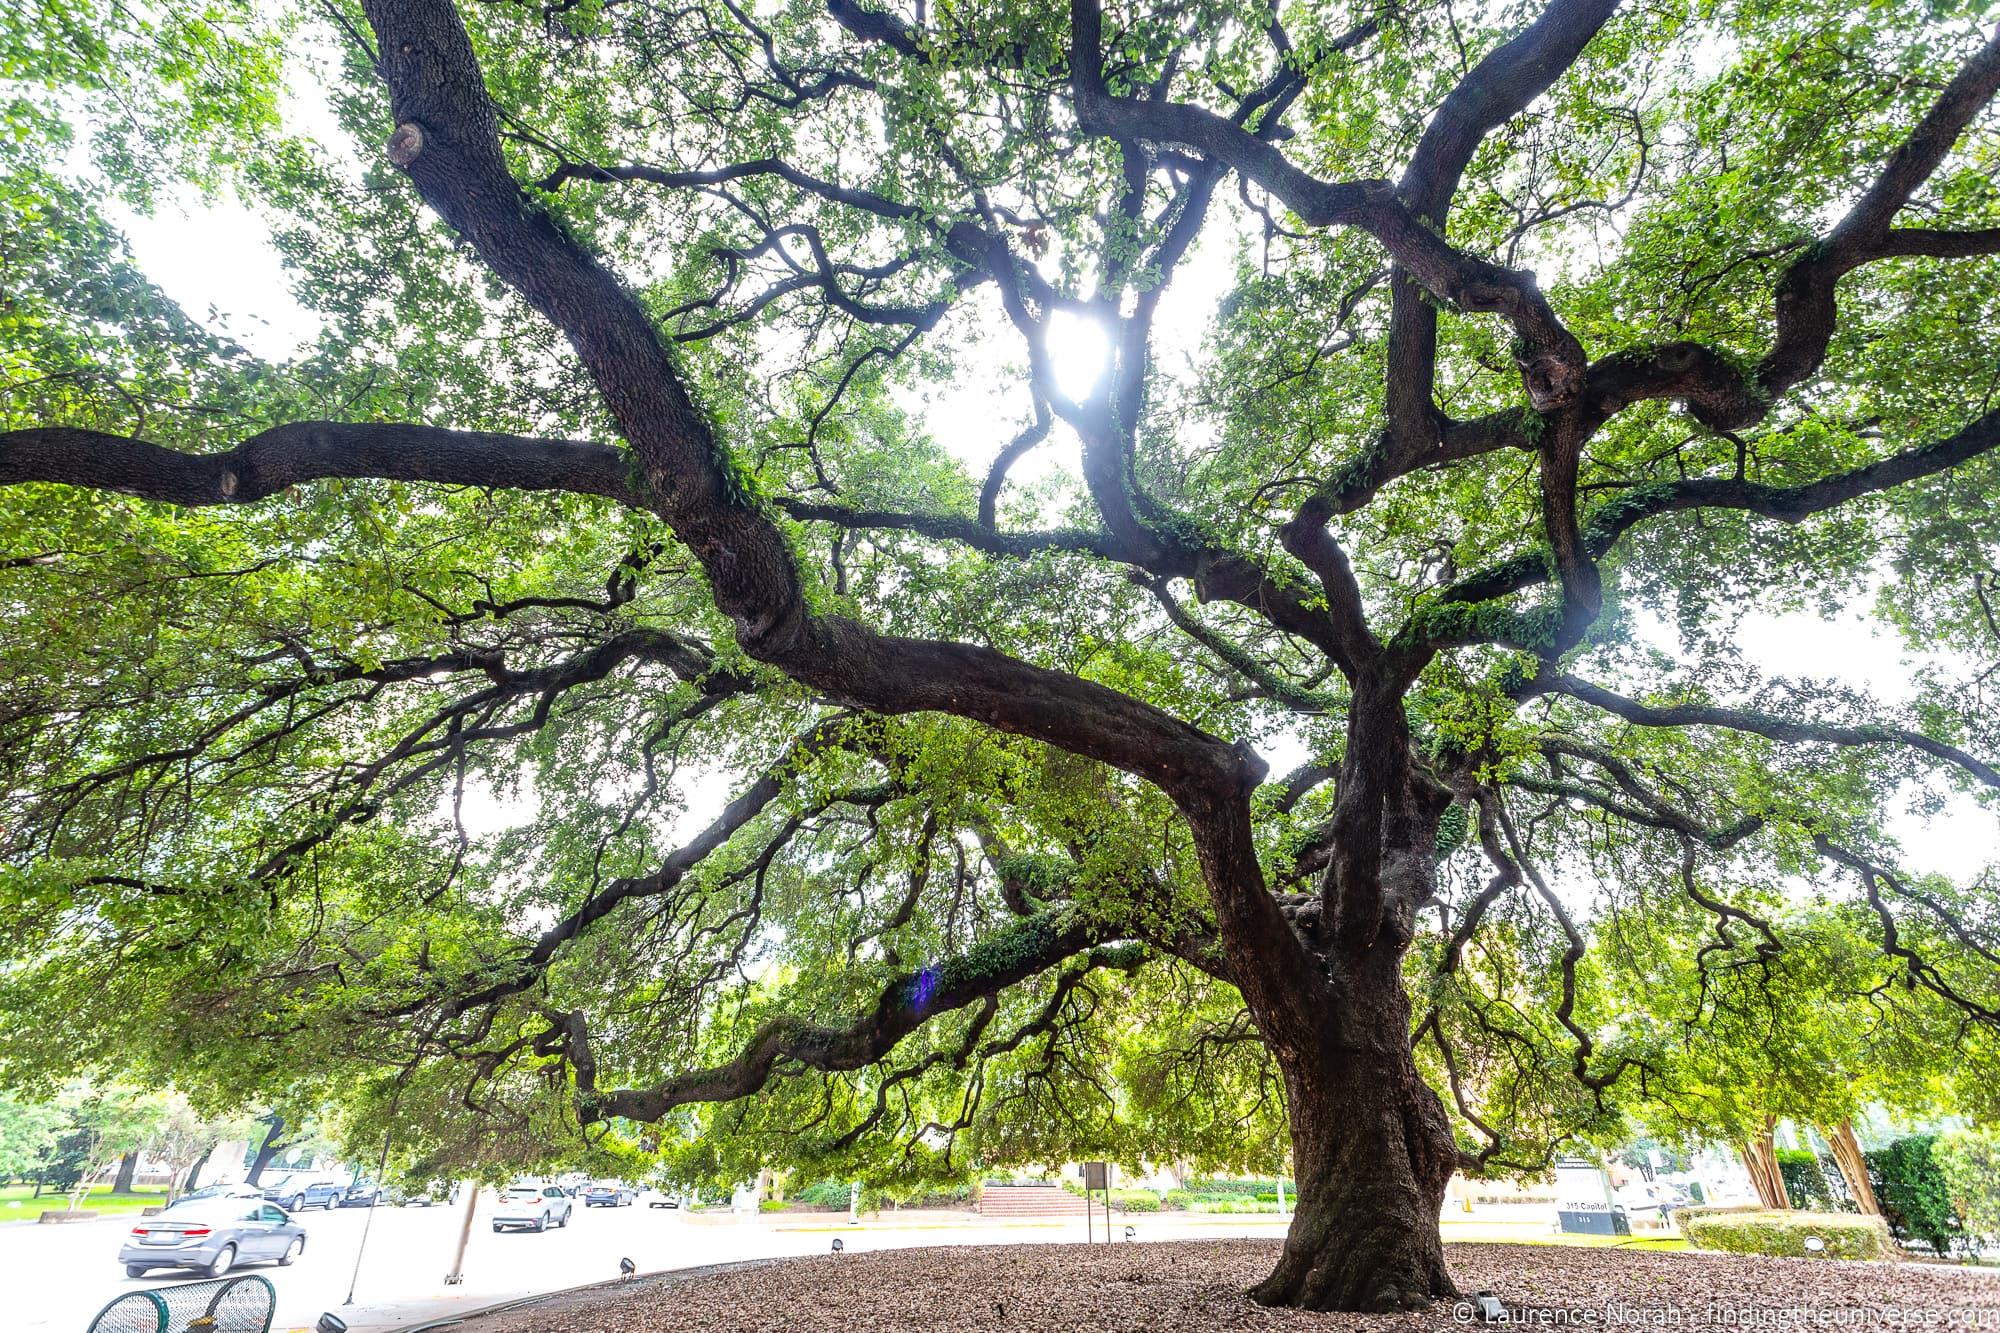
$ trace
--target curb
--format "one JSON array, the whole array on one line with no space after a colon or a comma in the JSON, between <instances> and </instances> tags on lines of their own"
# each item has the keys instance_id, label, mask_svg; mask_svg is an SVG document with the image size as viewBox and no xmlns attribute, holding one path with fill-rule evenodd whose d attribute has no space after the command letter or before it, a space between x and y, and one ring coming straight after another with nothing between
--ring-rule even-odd
<instances>
[{"instance_id":1,"label":"curb","mask_svg":"<svg viewBox=\"0 0 2000 1333\"><path fill-rule=\"evenodd\" d=\"M470 1310L461 1311L402 1328L397 1333L438 1333L475 1319L529 1307L559 1298L597 1290L612 1291L626 1289L639 1282L658 1280L664 1285L715 1274L765 1267L789 1261L787 1257L724 1262L687 1268L662 1270L630 1277L593 1282L517 1298Z\"/></svg>"}]
</instances>

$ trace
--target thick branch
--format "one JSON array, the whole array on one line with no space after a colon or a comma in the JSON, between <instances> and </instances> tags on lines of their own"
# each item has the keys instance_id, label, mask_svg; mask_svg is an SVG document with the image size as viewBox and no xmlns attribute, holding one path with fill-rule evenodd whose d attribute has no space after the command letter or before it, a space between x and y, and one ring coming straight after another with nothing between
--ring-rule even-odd
<instances>
[{"instance_id":1,"label":"thick branch","mask_svg":"<svg viewBox=\"0 0 2000 1333\"><path fill-rule=\"evenodd\" d=\"M1794 486L1774 486L1734 477L1708 477L1639 486L1597 508L1582 525L1584 548L1593 559L1601 559L1625 533L1641 523L1668 513L1704 509L1739 510L1793 524L1848 502L1942 473L2000 448L2000 411L1995 409L1951 436L1819 480ZM1546 581L1549 571L1545 553L1533 551L1471 575L1443 591L1430 618L1420 612L1404 633L1419 634L1435 645L1491 641L1473 615L1462 614L1455 608L1496 598Z\"/></svg>"},{"instance_id":2,"label":"thick branch","mask_svg":"<svg viewBox=\"0 0 2000 1333\"><path fill-rule=\"evenodd\" d=\"M1832 744L1846 746L1896 744L1907 746L1959 767L1987 786L2000 788L2000 770L1959 749L1912 729L1875 724L1849 725L1805 722L1748 710L1697 704L1658 706L1638 702L1569 675L1538 676L1529 688L1531 693L1559 692L1607 711L1639 726L1672 728L1710 726L1751 733L1782 742Z\"/></svg>"},{"instance_id":3,"label":"thick branch","mask_svg":"<svg viewBox=\"0 0 2000 1333\"><path fill-rule=\"evenodd\" d=\"M927 1020L1000 992L1091 948L1098 941L1094 930L1064 913L1052 912L1028 918L943 963L898 976L884 987L872 1012L848 1026L831 1027L789 1015L768 1020L729 1063L679 1075L651 1089L596 1090L593 1063L582 1056L581 1018L577 1016L569 1034L570 1056L577 1070L579 1102L586 1121L619 1116L644 1121L655 1121L677 1106L698 1102L732 1101L754 1094L766 1084L780 1059L828 1072L856 1070L877 1062Z\"/></svg>"},{"instance_id":4,"label":"thick branch","mask_svg":"<svg viewBox=\"0 0 2000 1333\"><path fill-rule=\"evenodd\" d=\"M582 442L449 429L415 424L304 421L272 427L223 452L200 454L172 450L143 440L77 428L33 428L0 433L0 485L51 481L117 492L188 507L259 501L294 485L334 478L367 478L534 491L556 490L603 496L635 508L648 503L630 454L619 448Z\"/></svg>"}]
</instances>

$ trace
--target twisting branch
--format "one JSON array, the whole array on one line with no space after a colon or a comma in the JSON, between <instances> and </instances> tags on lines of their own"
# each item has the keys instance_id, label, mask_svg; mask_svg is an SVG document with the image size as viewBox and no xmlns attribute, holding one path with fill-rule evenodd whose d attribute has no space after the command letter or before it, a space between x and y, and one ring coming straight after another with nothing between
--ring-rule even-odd
<instances>
[{"instance_id":1,"label":"twisting branch","mask_svg":"<svg viewBox=\"0 0 2000 1333\"><path fill-rule=\"evenodd\" d=\"M563 946L627 901L669 892L707 857L760 814L780 795L793 770L815 755L840 743L846 719L832 719L795 740L782 757L734 799L698 834L669 855L647 875L614 879L546 930L519 963L512 978L451 1001L447 1014L457 1016L527 989L535 983Z\"/></svg>"},{"instance_id":2,"label":"twisting branch","mask_svg":"<svg viewBox=\"0 0 2000 1333\"><path fill-rule=\"evenodd\" d=\"M1576 969L1587 951L1584 939L1565 906L1528 859L1503 800L1489 789L1482 789L1481 801L1492 801L1494 822L1505 841L1488 837L1486 820L1481 821L1481 845L1499 873L1511 885L1530 884L1563 933L1567 945L1560 959L1562 993L1553 1017L1570 1035L1574 1044L1572 1072L1577 1081L1601 1101L1604 1094L1627 1069L1642 1065L1632 1057L1621 1057L1607 1074L1594 1073L1589 1066L1596 1040L1573 1016L1577 997Z\"/></svg>"},{"instance_id":3,"label":"twisting branch","mask_svg":"<svg viewBox=\"0 0 2000 1333\"><path fill-rule=\"evenodd\" d=\"M1020 921L962 954L892 980L884 987L872 1012L846 1027L830 1027L788 1015L768 1020L729 1063L680 1075L648 1089L599 1090L581 1014L568 1017L565 1047L575 1071L580 1114L587 1122L615 1116L653 1122L681 1104L738 1100L762 1088L781 1059L824 1071L854 1070L876 1062L931 1017L965 1007L1088 950L1099 941L1096 930L1065 914L1053 911Z\"/></svg>"},{"instance_id":4,"label":"twisting branch","mask_svg":"<svg viewBox=\"0 0 2000 1333\"><path fill-rule=\"evenodd\" d=\"M1528 395L1538 410L1550 410L1572 401L1583 388L1585 356L1579 342L1557 316L1531 277L1455 250L1384 181L1325 182L1296 167L1276 146L1213 112L1190 104L1112 96L1105 81L1101 10L1098 0L1071 0L1072 88L1079 123L1088 131L1118 140L1187 145L1250 179L1282 201L1310 227L1353 226L1370 233L1413 278L1440 299L1468 312L1497 314L1508 321L1525 344L1521 362Z\"/></svg>"},{"instance_id":5,"label":"twisting branch","mask_svg":"<svg viewBox=\"0 0 2000 1333\"><path fill-rule=\"evenodd\" d=\"M1909 984L1929 990L1976 1020L2000 1028L2000 1007L1994 1007L1964 994L1944 977L1934 965L1903 941L1897 921L1885 898L1885 892L1915 899L1893 872L1866 857L1835 842L1821 832L1813 834L1813 844L1821 854L1855 871L1862 881L1867 899L1880 924L1884 951L1901 964ZM1947 924L1959 931L1963 925L1947 916Z\"/></svg>"},{"instance_id":6,"label":"twisting branch","mask_svg":"<svg viewBox=\"0 0 2000 1333\"><path fill-rule=\"evenodd\" d=\"M2000 448L2000 409L1987 413L1951 436L1810 482L1791 486L1772 486L1736 477L1704 477L1640 486L1596 508L1582 524L1583 551L1599 560L1628 532L1646 521L1671 513L1714 509L1739 511L1792 524L1862 498L1943 473ZM1444 590L1399 633L1407 643L1434 648L1455 644L1500 641L1538 649L1543 643L1528 622L1478 614L1471 607L1544 582L1550 576L1545 553L1536 550L1471 574Z\"/></svg>"},{"instance_id":7,"label":"twisting branch","mask_svg":"<svg viewBox=\"0 0 2000 1333\"><path fill-rule=\"evenodd\" d=\"M1698 704L1648 705L1566 674L1540 674L1527 686L1526 694L1560 693L1602 709L1636 725L1661 728L1712 727L1745 732L1788 743L1820 743L1844 746L1899 745L1910 747L1957 767L1989 787L2000 788L2000 770L1966 752L1912 729L1875 724L1851 725L1807 722L1749 710Z\"/></svg>"}]
</instances>

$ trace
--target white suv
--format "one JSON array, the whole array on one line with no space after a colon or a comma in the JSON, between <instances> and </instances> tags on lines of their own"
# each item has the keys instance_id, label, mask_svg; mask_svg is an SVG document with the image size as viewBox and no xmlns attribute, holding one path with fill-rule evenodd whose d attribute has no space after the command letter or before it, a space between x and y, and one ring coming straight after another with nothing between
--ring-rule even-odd
<instances>
[{"instance_id":1,"label":"white suv","mask_svg":"<svg viewBox=\"0 0 2000 1333\"><path fill-rule=\"evenodd\" d=\"M567 1190L560 1186L516 1183L502 1192L499 1203L492 1217L492 1226L495 1233L517 1227L544 1232L551 1224L564 1228L569 1221L573 1205Z\"/></svg>"}]
</instances>

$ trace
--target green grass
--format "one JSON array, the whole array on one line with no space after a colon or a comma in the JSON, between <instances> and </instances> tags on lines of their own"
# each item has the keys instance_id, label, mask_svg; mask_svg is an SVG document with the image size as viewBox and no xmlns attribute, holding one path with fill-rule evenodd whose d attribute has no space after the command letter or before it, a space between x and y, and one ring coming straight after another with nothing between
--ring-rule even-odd
<instances>
[{"instance_id":1,"label":"green grass","mask_svg":"<svg viewBox=\"0 0 2000 1333\"><path fill-rule=\"evenodd\" d=\"M39 1199L32 1198L33 1188L27 1185L0 1187L0 1221L36 1220L43 1211L62 1211L68 1207L68 1195L62 1192L45 1190ZM163 1205L167 1199L164 1189L114 1195L106 1183L94 1188L80 1207L97 1212L98 1216L132 1214L148 1207Z\"/></svg>"}]
</instances>

